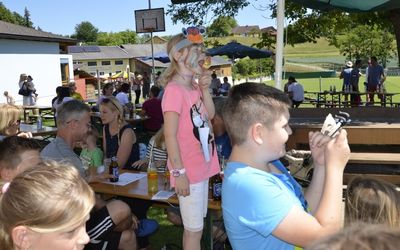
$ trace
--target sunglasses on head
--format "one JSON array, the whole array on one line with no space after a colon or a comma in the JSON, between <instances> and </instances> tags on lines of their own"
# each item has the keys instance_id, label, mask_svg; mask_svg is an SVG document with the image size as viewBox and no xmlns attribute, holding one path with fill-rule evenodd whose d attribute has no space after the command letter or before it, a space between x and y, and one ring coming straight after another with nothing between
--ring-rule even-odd
<instances>
[{"instance_id":1,"label":"sunglasses on head","mask_svg":"<svg viewBox=\"0 0 400 250\"><path fill-rule=\"evenodd\" d=\"M118 111L119 109L119 108L112 100L108 98L104 98L101 103L102 104L106 104L111 103Z\"/></svg>"}]
</instances>

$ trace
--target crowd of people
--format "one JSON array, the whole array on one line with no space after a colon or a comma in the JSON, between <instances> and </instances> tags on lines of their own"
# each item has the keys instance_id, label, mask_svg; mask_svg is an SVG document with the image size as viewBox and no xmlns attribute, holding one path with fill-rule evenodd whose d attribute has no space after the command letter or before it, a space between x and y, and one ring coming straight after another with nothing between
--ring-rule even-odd
<instances>
[{"instance_id":1,"label":"crowd of people","mask_svg":"<svg viewBox=\"0 0 400 250\"><path fill-rule=\"evenodd\" d=\"M168 217L175 216L174 223L183 225L182 245L184 249L199 250L208 205L209 179L221 172L220 159L227 159L222 186L222 213L228 239L233 249L293 249L297 246L310 250L327 249L368 249L378 249L377 245L388 245L387 249L395 249L399 242L400 196L394 185L375 179L357 177L348 185L345 196L344 223L342 217L343 175L350 153L346 130L342 129L333 138L318 131L310 132L309 141L314 167L311 183L305 192L279 160L286 152L285 144L292 132L288 122L290 118L289 109L298 107L304 99L304 88L291 76L284 91L262 84L248 82L231 87L226 77L220 82L216 75L203 67L205 59L201 30L191 26L187 31L191 36L180 34L171 38L167 46L171 62L168 68L158 76L157 83L151 87L148 75L144 74L142 80L133 81L134 89L128 84L114 86L110 83L105 84L97 105L103 127L98 132L91 124L91 108L84 103L73 82L67 87L58 87L52 104L56 114L57 136L43 148L31 135L20 133L19 126L22 109L12 103L0 105L0 170L2 191L0 197L0 244L5 249L115 249L150 249L149 236L157 230L158 222L147 218L147 211L152 202L119 196L106 201L94 194L89 184L104 181L115 176L99 169L104 160L114 156L120 169L145 171L151 162L159 173L170 172L170 184L179 198L179 211L168 211ZM144 123L144 131L152 135L147 148L145 158L140 159L138 137L134 127L124 118L142 93L145 99L141 111L152 118ZM368 82L372 89L381 70L370 68L368 74ZM353 68L342 74L347 84L354 84L351 80L355 72ZM21 74L20 87L29 87L29 79ZM128 93L135 90L136 100L129 100ZM81 148L80 156L74 150L79 144ZM102 143L97 143L101 134Z\"/></svg>"},{"instance_id":2,"label":"crowd of people","mask_svg":"<svg viewBox=\"0 0 400 250\"><path fill-rule=\"evenodd\" d=\"M368 65L365 72L364 92L368 93L366 103L366 105L374 105L375 102L374 97L376 93L381 103L385 103L384 94L386 90L384 83L386 79L386 75L382 66L378 64L378 60L375 56L371 56L368 61ZM361 71L362 61L358 58L353 65L353 62L351 61L346 62L345 68L341 72L339 78L343 80L342 90L345 94L345 101L348 101L348 94L345 93L350 93L350 103L352 107L360 106L361 102L359 84L359 80L361 75Z\"/></svg>"}]
</instances>

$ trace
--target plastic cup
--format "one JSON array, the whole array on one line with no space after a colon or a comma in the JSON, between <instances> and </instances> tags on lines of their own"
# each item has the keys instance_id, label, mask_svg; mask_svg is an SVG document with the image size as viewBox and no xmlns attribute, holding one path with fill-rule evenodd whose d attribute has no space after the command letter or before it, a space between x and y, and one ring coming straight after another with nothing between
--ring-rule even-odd
<instances>
[{"instance_id":1,"label":"plastic cup","mask_svg":"<svg viewBox=\"0 0 400 250\"><path fill-rule=\"evenodd\" d=\"M105 167L106 166L102 165L98 167L97 166L96 172L97 170L97 174L100 174L104 172L105 171Z\"/></svg>"},{"instance_id":2,"label":"plastic cup","mask_svg":"<svg viewBox=\"0 0 400 250\"><path fill-rule=\"evenodd\" d=\"M104 158L103 161L103 165L105 169L104 170L108 169L111 163L111 158Z\"/></svg>"}]
</instances>

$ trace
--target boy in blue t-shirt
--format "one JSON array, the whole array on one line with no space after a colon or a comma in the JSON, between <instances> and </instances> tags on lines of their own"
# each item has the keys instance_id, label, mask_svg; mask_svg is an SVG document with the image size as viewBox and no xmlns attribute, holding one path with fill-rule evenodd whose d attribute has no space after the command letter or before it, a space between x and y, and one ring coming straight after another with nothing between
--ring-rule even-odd
<instances>
[{"instance_id":1,"label":"boy in blue t-shirt","mask_svg":"<svg viewBox=\"0 0 400 250\"><path fill-rule=\"evenodd\" d=\"M338 136L334 138L326 136L319 132L313 132L309 134L311 150L314 162L314 172L311 184L304 196L300 187L288 173L278 159L286 154L285 144L292 131L288 125L290 101L285 93L267 85L256 83L245 83L233 87L224 106L223 118L232 143L232 152L224 172L224 178L222 190L222 205L225 227L233 249L294 249L294 246L305 247L318 238L338 231L341 227L341 211L343 171L349 157L350 151L347 141L347 134L345 130L341 130Z\"/></svg>"}]
</instances>

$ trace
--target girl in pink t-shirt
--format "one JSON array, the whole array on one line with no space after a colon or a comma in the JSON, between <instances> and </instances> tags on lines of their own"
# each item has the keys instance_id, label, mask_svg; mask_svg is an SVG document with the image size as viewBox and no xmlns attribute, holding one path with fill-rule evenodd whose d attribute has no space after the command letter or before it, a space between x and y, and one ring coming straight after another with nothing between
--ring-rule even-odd
<instances>
[{"instance_id":1,"label":"girl in pink t-shirt","mask_svg":"<svg viewBox=\"0 0 400 250\"><path fill-rule=\"evenodd\" d=\"M160 82L166 87L162 101L166 145L168 153L168 161L167 165L171 173L171 185L175 187L175 191L178 195L181 213L184 226L183 243L184 249L200 249L200 242L203 226L203 219L206 215L208 199L208 178L220 172L210 119L213 118L215 111L213 101L208 89L211 82L211 73L204 66L208 62L204 52L201 34L205 29L195 27L191 27L184 30L184 34L175 35L169 42L167 48L171 62L170 65L161 77ZM198 77L198 83L194 78Z\"/></svg>"}]
</instances>

